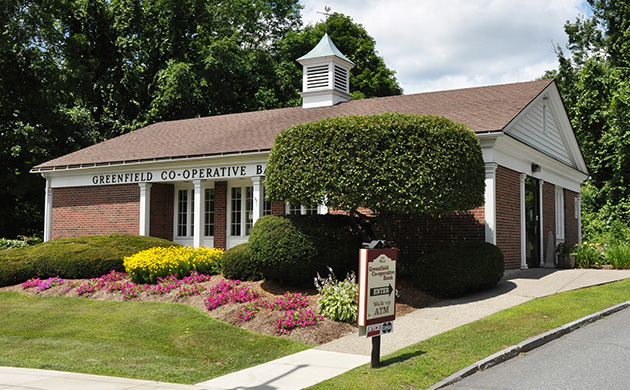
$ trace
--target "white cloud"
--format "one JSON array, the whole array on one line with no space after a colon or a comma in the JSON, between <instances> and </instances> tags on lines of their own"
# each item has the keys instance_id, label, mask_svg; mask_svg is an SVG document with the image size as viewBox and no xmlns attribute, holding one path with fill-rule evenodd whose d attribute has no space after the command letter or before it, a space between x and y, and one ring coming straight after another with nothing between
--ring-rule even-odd
<instances>
[{"instance_id":1,"label":"white cloud","mask_svg":"<svg viewBox=\"0 0 630 390\"><path fill-rule=\"evenodd\" d=\"M376 42L376 48L389 68L397 71L397 78L406 93L410 93L533 80L548 70L557 68L557 60L553 49L555 44L565 45L567 40L563 25L567 20L574 21L578 15L587 13L589 6L580 0L529 0L525 1L501 0L338 0L330 5L333 11L350 16L354 21L363 25ZM299 0L304 7L302 20L306 23L314 23L324 18L318 11L323 12L325 4L314 0Z\"/></svg>"}]
</instances>

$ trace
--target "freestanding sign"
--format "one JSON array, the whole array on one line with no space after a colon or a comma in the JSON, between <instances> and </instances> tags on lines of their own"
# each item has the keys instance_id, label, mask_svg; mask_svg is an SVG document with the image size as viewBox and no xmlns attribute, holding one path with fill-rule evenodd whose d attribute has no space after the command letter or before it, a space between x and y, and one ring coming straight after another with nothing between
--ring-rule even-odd
<instances>
[{"instance_id":1,"label":"freestanding sign","mask_svg":"<svg viewBox=\"0 0 630 390\"><path fill-rule=\"evenodd\" d=\"M363 327L393 321L395 317L396 263L397 259L397 248L389 248L385 249L360 249L359 283L358 325Z\"/></svg>"},{"instance_id":2,"label":"freestanding sign","mask_svg":"<svg viewBox=\"0 0 630 390\"><path fill-rule=\"evenodd\" d=\"M396 308L396 273L397 251L395 247L385 249L360 249L358 314L359 336L372 337L372 367L379 365L380 345L380 335L392 332Z\"/></svg>"}]
</instances>

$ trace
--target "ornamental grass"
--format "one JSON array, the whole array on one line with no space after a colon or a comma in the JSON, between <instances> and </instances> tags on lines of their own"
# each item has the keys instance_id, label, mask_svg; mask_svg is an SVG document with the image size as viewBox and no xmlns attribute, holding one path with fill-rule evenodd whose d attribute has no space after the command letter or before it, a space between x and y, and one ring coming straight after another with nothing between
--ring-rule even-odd
<instances>
[{"instance_id":1,"label":"ornamental grass","mask_svg":"<svg viewBox=\"0 0 630 390\"><path fill-rule=\"evenodd\" d=\"M221 267L221 262L224 250L216 248L167 247L155 247L137 253L131 256L124 258L124 266L126 271L134 282L139 283L147 283L154 284L158 282L158 278L162 278L175 275L179 278L190 276L192 270L202 274L206 274L211 275L220 273Z\"/></svg>"}]
</instances>

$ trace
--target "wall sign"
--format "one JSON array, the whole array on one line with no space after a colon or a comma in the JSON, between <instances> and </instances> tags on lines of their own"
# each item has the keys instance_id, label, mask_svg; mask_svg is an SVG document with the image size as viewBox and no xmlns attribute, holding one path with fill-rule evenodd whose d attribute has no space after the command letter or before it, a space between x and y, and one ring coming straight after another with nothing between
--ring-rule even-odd
<instances>
[{"instance_id":1,"label":"wall sign","mask_svg":"<svg viewBox=\"0 0 630 390\"><path fill-rule=\"evenodd\" d=\"M360 334L365 334L369 337L379 335L384 331L389 332L392 328L391 322L395 319L397 248L387 249L360 249L358 325L367 328L360 330ZM390 324L383 327L386 322Z\"/></svg>"},{"instance_id":2,"label":"wall sign","mask_svg":"<svg viewBox=\"0 0 630 390\"><path fill-rule=\"evenodd\" d=\"M81 185L107 185L137 183L150 182L165 182L213 179L222 179L259 176L264 175L266 168L266 164L247 164L243 165L237 165L213 167L204 167L181 169L153 170L132 172L110 173L80 177Z\"/></svg>"}]
</instances>

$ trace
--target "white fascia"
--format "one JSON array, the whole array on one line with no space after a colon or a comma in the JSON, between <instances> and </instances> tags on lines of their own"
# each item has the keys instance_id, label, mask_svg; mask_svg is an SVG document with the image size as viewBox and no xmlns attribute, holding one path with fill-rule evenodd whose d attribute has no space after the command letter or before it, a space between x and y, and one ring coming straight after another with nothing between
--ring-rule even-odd
<instances>
[{"instance_id":1,"label":"white fascia","mask_svg":"<svg viewBox=\"0 0 630 390\"><path fill-rule=\"evenodd\" d=\"M493 162L517 172L526 174L531 176L570 190L579 193L581 184L588 178L588 175L576 169L554 159L531 147L501 132L478 134L483 150L484 160L486 163ZM538 164L541 168L540 172L534 173L531 170L532 163Z\"/></svg>"},{"instance_id":2,"label":"white fascia","mask_svg":"<svg viewBox=\"0 0 630 390\"><path fill-rule=\"evenodd\" d=\"M128 173L152 170L191 169L201 167L208 168L244 164L266 164L269 156L269 151L262 152L240 153L212 156L175 158L170 159L135 162L107 165L70 168L57 170L52 170L41 172L42 176L49 180L51 188L57 188L85 186L85 178L97 175L103 175L117 173Z\"/></svg>"}]
</instances>

